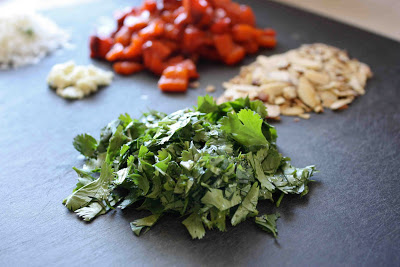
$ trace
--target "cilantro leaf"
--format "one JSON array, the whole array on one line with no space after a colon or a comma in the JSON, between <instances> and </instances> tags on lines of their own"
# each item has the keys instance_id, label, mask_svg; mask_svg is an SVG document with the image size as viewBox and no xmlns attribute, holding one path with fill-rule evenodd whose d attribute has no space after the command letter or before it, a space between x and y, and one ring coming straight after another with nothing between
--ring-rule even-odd
<instances>
[{"instance_id":1,"label":"cilantro leaf","mask_svg":"<svg viewBox=\"0 0 400 267\"><path fill-rule=\"evenodd\" d=\"M268 152L268 149L264 148L260 150L255 155L251 152L250 152L246 155L249 162L255 171L256 177L260 182L262 188L266 188L267 190L272 191L276 188L275 187L268 178L265 174L261 164Z\"/></svg>"},{"instance_id":2,"label":"cilantro leaf","mask_svg":"<svg viewBox=\"0 0 400 267\"><path fill-rule=\"evenodd\" d=\"M120 155L121 147L122 145L126 143L127 139L127 137L123 134L123 130L122 126L119 126L116 131L112 136L110 139L109 144L107 151L107 154L106 161L111 162L113 161L116 156Z\"/></svg>"},{"instance_id":3,"label":"cilantro leaf","mask_svg":"<svg viewBox=\"0 0 400 267\"><path fill-rule=\"evenodd\" d=\"M93 202L88 206L80 208L75 211L76 212L78 216L83 218L83 220L88 221L92 220L95 217L106 212L105 207L101 205L101 204L97 202Z\"/></svg>"},{"instance_id":4,"label":"cilantro leaf","mask_svg":"<svg viewBox=\"0 0 400 267\"><path fill-rule=\"evenodd\" d=\"M75 137L73 143L74 148L86 157L91 158L95 156L95 154L97 147L97 140L90 135L88 134L82 134Z\"/></svg>"},{"instance_id":5,"label":"cilantro leaf","mask_svg":"<svg viewBox=\"0 0 400 267\"><path fill-rule=\"evenodd\" d=\"M92 182L80 188L69 196L64 201L65 206L69 209L75 211L80 208L85 206L93 200L100 200L98 201L104 200L108 197L109 193L109 187L114 177L111 166L106 163L104 163L101 170L101 174L99 178Z\"/></svg>"},{"instance_id":6,"label":"cilantro leaf","mask_svg":"<svg viewBox=\"0 0 400 267\"><path fill-rule=\"evenodd\" d=\"M198 96L198 111L205 113L210 113L214 112L218 110L218 106L212 97L208 95L207 95L203 97Z\"/></svg>"},{"instance_id":7,"label":"cilantro leaf","mask_svg":"<svg viewBox=\"0 0 400 267\"><path fill-rule=\"evenodd\" d=\"M117 131L117 127L119 126L121 121L119 120L115 120L111 122L107 124L107 126L102 129L100 133L100 138L99 143L97 149L99 153L103 153L106 152L109 144L110 139L115 132Z\"/></svg>"},{"instance_id":8,"label":"cilantro leaf","mask_svg":"<svg viewBox=\"0 0 400 267\"><path fill-rule=\"evenodd\" d=\"M222 211L216 210L218 209L212 208L214 209L210 209L211 221L212 225L217 227L220 231L226 231L226 223L225 223L228 210Z\"/></svg>"},{"instance_id":9,"label":"cilantro leaf","mask_svg":"<svg viewBox=\"0 0 400 267\"><path fill-rule=\"evenodd\" d=\"M147 194L150 188L150 184L148 179L146 177L139 174L132 174L128 177L130 177L134 183L135 184L137 185L139 189L141 189L143 193L141 194L145 195Z\"/></svg>"},{"instance_id":10,"label":"cilantro leaf","mask_svg":"<svg viewBox=\"0 0 400 267\"><path fill-rule=\"evenodd\" d=\"M205 233L205 230L200 216L196 213L192 213L191 215L182 222L185 226L189 232L192 237L192 239L196 239L196 238L200 239L204 237Z\"/></svg>"},{"instance_id":11,"label":"cilantro leaf","mask_svg":"<svg viewBox=\"0 0 400 267\"><path fill-rule=\"evenodd\" d=\"M237 205L241 202L241 198L238 191L233 196L231 200L227 200L223 195L223 191L219 189L210 189L204 196L201 200L202 203L212 205L214 206L221 211L228 209Z\"/></svg>"},{"instance_id":12,"label":"cilantro leaf","mask_svg":"<svg viewBox=\"0 0 400 267\"><path fill-rule=\"evenodd\" d=\"M279 167L281 163L282 157L275 148L271 147L268 151L268 153L266 157L262 162L262 167L263 171L272 174L274 174Z\"/></svg>"},{"instance_id":13,"label":"cilantro leaf","mask_svg":"<svg viewBox=\"0 0 400 267\"><path fill-rule=\"evenodd\" d=\"M266 107L262 101L257 100L255 101L251 101L250 104L250 109L258 113L261 117L261 118L265 118L269 115L268 114Z\"/></svg>"},{"instance_id":14,"label":"cilantro leaf","mask_svg":"<svg viewBox=\"0 0 400 267\"><path fill-rule=\"evenodd\" d=\"M161 215L159 214L154 214L144 218L138 219L130 223L132 231L133 231L136 236L139 236L143 228L148 228L144 231L146 232L157 222Z\"/></svg>"},{"instance_id":15,"label":"cilantro leaf","mask_svg":"<svg viewBox=\"0 0 400 267\"><path fill-rule=\"evenodd\" d=\"M132 119L128 113L124 113L126 114L121 114L118 119L122 122L123 127L127 127L133 120Z\"/></svg>"},{"instance_id":16,"label":"cilantro leaf","mask_svg":"<svg viewBox=\"0 0 400 267\"><path fill-rule=\"evenodd\" d=\"M268 178L278 189L286 194L299 194L304 195L308 193L308 187L307 185L311 176L312 176L315 171L315 166L308 166L304 168L297 168L293 167L290 163L284 162L278 170L275 175Z\"/></svg>"},{"instance_id":17,"label":"cilantro leaf","mask_svg":"<svg viewBox=\"0 0 400 267\"><path fill-rule=\"evenodd\" d=\"M258 184L256 181L252 186L250 190L239 207L236 211L232 218L231 223L234 226L241 222L245 220L249 214L253 215L257 215L258 213L257 209L256 209L258 201L259 195L259 189Z\"/></svg>"},{"instance_id":18,"label":"cilantro leaf","mask_svg":"<svg viewBox=\"0 0 400 267\"><path fill-rule=\"evenodd\" d=\"M162 184L161 179L159 175L160 174L155 174L152 178L152 182L153 184L151 194L150 192L147 196L147 198L157 199L160 194L162 190Z\"/></svg>"},{"instance_id":19,"label":"cilantro leaf","mask_svg":"<svg viewBox=\"0 0 400 267\"><path fill-rule=\"evenodd\" d=\"M229 113L227 117L224 117L221 121L221 129L232 135L232 136L236 141L245 146L264 146L269 144L262 132L261 128L263 121L258 113L251 110L243 109L237 114L233 114Z\"/></svg>"},{"instance_id":20,"label":"cilantro leaf","mask_svg":"<svg viewBox=\"0 0 400 267\"><path fill-rule=\"evenodd\" d=\"M273 234L275 238L277 238L277 234L278 232L276 226L276 222L280 215L279 213L275 213L277 214L263 215L255 218L255 223L263 230L269 232Z\"/></svg>"}]
</instances>

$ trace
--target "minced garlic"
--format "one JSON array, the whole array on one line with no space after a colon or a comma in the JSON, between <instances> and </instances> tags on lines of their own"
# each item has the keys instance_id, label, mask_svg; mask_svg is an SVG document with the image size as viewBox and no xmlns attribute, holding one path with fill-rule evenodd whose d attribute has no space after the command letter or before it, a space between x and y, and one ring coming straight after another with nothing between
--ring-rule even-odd
<instances>
[{"instance_id":1,"label":"minced garlic","mask_svg":"<svg viewBox=\"0 0 400 267\"><path fill-rule=\"evenodd\" d=\"M69 61L61 64L56 64L51 70L48 76L47 81L50 87L55 88L57 94L63 98L72 99L81 99L88 95L97 91L99 86L106 86L111 83L113 76L113 72L102 70L92 65L86 66L77 66L73 61Z\"/></svg>"}]
</instances>

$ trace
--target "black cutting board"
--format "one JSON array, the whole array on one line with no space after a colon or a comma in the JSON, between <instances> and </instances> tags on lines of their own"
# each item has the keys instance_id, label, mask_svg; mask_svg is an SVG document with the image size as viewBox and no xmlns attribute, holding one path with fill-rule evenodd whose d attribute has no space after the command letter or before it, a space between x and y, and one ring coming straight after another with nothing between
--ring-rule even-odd
<instances>
[{"instance_id":1,"label":"black cutting board","mask_svg":"<svg viewBox=\"0 0 400 267\"><path fill-rule=\"evenodd\" d=\"M189 90L187 94L179 95L162 94L156 87L157 78L145 72L129 77L116 76L113 85L82 101L67 101L59 97L46 86L46 77L53 64L73 59L80 64L92 63L88 57L87 40L101 16L110 16L115 9L129 4L125 0L97 2L50 11L45 13L61 26L70 30L75 48L54 53L36 65L14 70L0 72L0 198L1 202L0 229L0 266L44 266L52 264L59 266L96 265L101 266L146 265L150 266L169 265L182 265L313 266L392 266L400 264L400 188L399 184L400 152L400 43L302 11L271 2L261 1L245 1L254 9L260 26L271 26L278 31L279 46L274 51L263 51L267 55L284 52L305 43L321 42L348 50L351 55L370 65L375 75L367 85L367 94L353 102L349 109L341 112L328 112L297 123L287 117L275 124L279 135L278 145L281 152L291 157L296 166L316 164L320 172L316 175L309 194L305 197L284 197L279 210L266 201L258 205L261 212L280 211L281 217L278 222L279 236L277 240L260 230L249 220L236 227L230 227L227 232L208 231L204 239L193 241L177 216L165 216L151 231L139 238L135 237L129 228L129 222L146 214L131 209L126 211L113 211L89 223L81 221L60 203L74 188L76 175L70 167L83 165L83 161L71 145L74 135L85 132L98 136L101 127L122 113L127 112L136 117L149 108L169 112L196 104L196 96L205 94L204 87L208 84L218 85L218 91L212 95L222 94L221 83L238 73L239 68L208 64L200 67L202 89ZM253 57L245 59L244 64L254 61ZM92 62L107 69L107 64ZM129 1L130 6L140 1Z\"/></svg>"}]
</instances>

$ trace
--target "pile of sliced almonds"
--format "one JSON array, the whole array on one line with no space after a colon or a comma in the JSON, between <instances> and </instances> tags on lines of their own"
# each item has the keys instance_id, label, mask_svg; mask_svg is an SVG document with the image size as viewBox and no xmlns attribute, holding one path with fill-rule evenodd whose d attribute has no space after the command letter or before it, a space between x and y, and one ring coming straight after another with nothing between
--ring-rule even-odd
<instances>
[{"instance_id":1,"label":"pile of sliced almonds","mask_svg":"<svg viewBox=\"0 0 400 267\"><path fill-rule=\"evenodd\" d=\"M224 84L225 92L217 101L220 103L247 96L252 100L259 99L263 101L267 107L270 118L279 119L279 115L296 116L306 119L310 117L309 112L323 112L324 108L329 108L334 110L345 109L357 96L365 94L365 87L367 79L373 76L368 65L360 62L356 59L350 59L346 52L337 48L323 44L304 45L297 49L291 50L285 53L268 57L260 55L255 62L242 68L240 74Z\"/></svg>"}]
</instances>

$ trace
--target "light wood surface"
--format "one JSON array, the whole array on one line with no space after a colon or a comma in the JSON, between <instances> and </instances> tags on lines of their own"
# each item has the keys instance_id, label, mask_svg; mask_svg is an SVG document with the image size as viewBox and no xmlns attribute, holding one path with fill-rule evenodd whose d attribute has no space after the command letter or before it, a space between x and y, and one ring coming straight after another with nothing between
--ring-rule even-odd
<instances>
[{"instance_id":1,"label":"light wood surface","mask_svg":"<svg viewBox=\"0 0 400 267\"><path fill-rule=\"evenodd\" d=\"M276 1L294 6L344 22L388 37L400 41L400 0L274 0Z\"/></svg>"}]
</instances>

